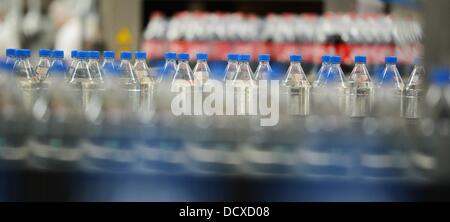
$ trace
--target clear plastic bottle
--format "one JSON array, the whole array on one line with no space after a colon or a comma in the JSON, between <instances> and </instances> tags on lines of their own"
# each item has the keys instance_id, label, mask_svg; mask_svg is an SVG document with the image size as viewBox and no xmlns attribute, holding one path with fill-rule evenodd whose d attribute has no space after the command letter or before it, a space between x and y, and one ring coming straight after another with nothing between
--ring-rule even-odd
<instances>
[{"instance_id":1,"label":"clear plastic bottle","mask_svg":"<svg viewBox=\"0 0 450 222\"><path fill-rule=\"evenodd\" d=\"M31 148L32 158L32 164L37 164L39 167L50 168L56 167L61 168L76 168L83 153L81 147L81 142L83 138L83 128L82 108L79 104L77 96L67 85L66 77L67 67L63 60L64 51L57 51L53 51L52 56L54 59L44 82L47 87L40 94L33 106L32 112L34 120L33 129L33 139Z\"/></svg>"},{"instance_id":2,"label":"clear plastic bottle","mask_svg":"<svg viewBox=\"0 0 450 222\"><path fill-rule=\"evenodd\" d=\"M177 84L183 86L192 86L193 84L193 77L191 68L189 64L189 54L187 53L179 53L178 56L178 65L176 71L176 72L172 81L172 84Z\"/></svg>"},{"instance_id":3,"label":"clear plastic bottle","mask_svg":"<svg viewBox=\"0 0 450 222\"><path fill-rule=\"evenodd\" d=\"M44 79L46 79L50 78L52 74L54 74L58 76L60 76L61 72L66 76L67 70L67 66L64 60L64 51L60 50L54 50L52 53L52 62L48 72Z\"/></svg>"},{"instance_id":4,"label":"clear plastic bottle","mask_svg":"<svg viewBox=\"0 0 450 222\"><path fill-rule=\"evenodd\" d=\"M99 61L100 55L99 51L90 51L89 50L88 55L89 53L88 66L90 70L90 73L94 81L95 81L98 83L102 83L103 81L103 74L100 67Z\"/></svg>"},{"instance_id":5,"label":"clear plastic bottle","mask_svg":"<svg viewBox=\"0 0 450 222\"><path fill-rule=\"evenodd\" d=\"M91 166L99 169L108 171L121 170L129 170L132 165L136 162L136 151L133 144L137 141L138 127L135 121L136 115L136 108L139 104L138 84L130 85L130 81L125 81L132 74L123 72L130 72L132 67L131 63L132 52L121 52L121 58L122 70L114 69L108 66L105 68L104 89L95 94L89 102L85 114L86 124L89 130L85 134L85 143L83 143L87 163Z\"/></svg>"},{"instance_id":6,"label":"clear plastic bottle","mask_svg":"<svg viewBox=\"0 0 450 222\"><path fill-rule=\"evenodd\" d=\"M321 58L322 62L321 66L317 73L316 78L312 85L314 87L320 86L324 84L326 78L326 74L330 65L329 59L330 61L331 56L327 55L323 55Z\"/></svg>"},{"instance_id":7,"label":"clear plastic bottle","mask_svg":"<svg viewBox=\"0 0 450 222\"><path fill-rule=\"evenodd\" d=\"M229 80L230 81L234 80L238 67L238 58L239 54L237 54L231 53L227 55L227 59L228 61L227 65L225 69L224 80L225 81Z\"/></svg>"},{"instance_id":8,"label":"clear plastic bottle","mask_svg":"<svg viewBox=\"0 0 450 222\"><path fill-rule=\"evenodd\" d=\"M253 77L253 73L249 63L251 58L249 54L242 54L238 56L239 64L237 71L233 83L235 90L234 97L235 95L235 108L237 115L247 115L251 114L256 111L255 102L255 97L257 87L255 81Z\"/></svg>"},{"instance_id":9,"label":"clear plastic bottle","mask_svg":"<svg viewBox=\"0 0 450 222\"><path fill-rule=\"evenodd\" d=\"M399 94L401 94L404 88L404 84L396 65L397 63L397 57L393 56L386 56L385 61L386 65L382 73L381 79L378 83L378 88L386 87L390 88L394 90Z\"/></svg>"},{"instance_id":10,"label":"clear plastic bottle","mask_svg":"<svg viewBox=\"0 0 450 222\"><path fill-rule=\"evenodd\" d=\"M325 77L323 83L317 84L314 88L312 92L312 101L314 108L314 112L318 114L325 115L340 115L345 113L346 105L347 84L345 78L344 74L340 66L341 60L341 56L330 56L330 63L329 67L324 75Z\"/></svg>"},{"instance_id":11,"label":"clear plastic bottle","mask_svg":"<svg viewBox=\"0 0 450 222\"><path fill-rule=\"evenodd\" d=\"M34 73L33 67L30 62L29 59L31 55L31 50L27 49L18 49L16 52L16 60L13 69L14 74L19 84L23 91L24 101L26 109L30 109L34 101L34 97L35 95L34 91L36 88L36 81Z\"/></svg>"},{"instance_id":12,"label":"clear plastic bottle","mask_svg":"<svg viewBox=\"0 0 450 222\"><path fill-rule=\"evenodd\" d=\"M136 75L139 81L144 81L144 79L148 79L148 81L152 81L152 83L155 79L150 70L150 69L147 64L147 53L142 51L138 52L135 52L135 58L134 69L136 73Z\"/></svg>"},{"instance_id":13,"label":"clear plastic bottle","mask_svg":"<svg viewBox=\"0 0 450 222\"><path fill-rule=\"evenodd\" d=\"M27 93L27 91L22 90L19 85L18 79L13 76L12 68L14 64L4 61L0 61L0 148L0 162L2 165L10 163L17 164L17 163L22 164L27 157L29 148L28 143L30 125L29 112L25 106L23 93Z\"/></svg>"},{"instance_id":14,"label":"clear plastic bottle","mask_svg":"<svg viewBox=\"0 0 450 222\"><path fill-rule=\"evenodd\" d=\"M197 56L197 62L193 70L194 81L194 85L199 86L206 84L209 79L211 75L211 71L209 67L207 62L208 58L208 54L204 53L197 53L196 58Z\"/></svg>"},{"instance_id":15,"label":"clear plastic bottle","mask_svg":"<svg viewBox=\"0 0 450 222\"><path fill-rule=\"evenodd\" d=\"M51 63L50 58L52 51L48 49L40 49L39 52L39 61L36 67L36 79L40 81L42 81L46 79L47 73L50 67Z\"/></svg>"},{"instance_id":16,"label":"clear plastic bottle","mask_svg":"<svg viewBox=\"0 0 450 222\"><path fill-rule=\"evenodd\" d=\"M414 62L414 68L408 80L405 88L404 99L405 104L404 105L404 109L405 113L404 113L403 117L410 119L420 118L422 114L421 103L422 105L423 89L423 79L425 76L425 69L422 64L421 59L417 58Z\"/></svg>"},{"instance_id":17,"label":"clear plastic bottle","mask_svg":"<svg viewBox=\"0 0 450 222\"><path fill-rule=\"evenodd\" d=\"M114 51L104 51L103 53L103 57L104 59L101 68L103 73L106 75L106 71L110 70L110 71L118 69L118 67L116 67L116 64L115 55Z\"/></svg>"},{"instance_id":18,"label":"clear plastic bottle","mask_svg":"<svg viewBox=\"0 0 450 222\"><path fill-rule=\"evenodd\" d=\"M310 109L310 91L311 85L301 65L302 57L301 55L290 55L290 65L282 82L284 90L283 89L283 94L287 96L288 113L292 115L309 115Z\"/></svg>"},{"instance_id":19,"label":"clear plastic bottle","mask_svg":"<svg viewBox=\"0 0 450 222\"><path fill-rule=\"evenodd\" d=\"M141 114L146 115L151 111L153 105L153 94L155 82L156 78L147 64L147 56L146 52L135 52L135 60L134 69L139 80L140 84L140 90L141 94L140 99L140 108Z\"/></svg>"},{"instance_id":20,"label":"clear plastic bottle","mask_svg":"<svg viewBox=\"0 0 450 222\"><path fill-rule=\"evenodd\" d=\"M401 116L403 113L403 96L404 84L396 65L397 63L397 57L393 56L388 56L384 59L386 64L379 81L377 85L376 100L375 109L376 107L376 115L380 117L389 117L395 118Z\"/></svg>"},{"instance_id":21,"label":"clear plastic bottle","mask_svg":"<svg viewBox=\"0 0 450 222\"><path fill-rule=\"evenodd\" d=\"M257 68L255 72L255 78L254 76L255 81L264 80L269 80L274 77L272 76L273 72L271 67L270 64L270 54L259 54L258 57L259 63Z\"/></svg>"},{"instance_id":22,"label":"clear plastic bottle","mask_svg":"<svg viewBox=\"0 0 450 222\"><path fill-rule=\"evenodd\" d=\"M71 77L75 68L76 64L77 66L78 60L78 50L72 50L71 53L71 62L69 66L68 72L68 76Z\"/></svg>"},{"instance_id":23,"label":"clear plastic bottle","mask_svg":"<svg viewBox=\"0 0 450 222\"><path fill-rule=\"evenodd\" d=\"M370 75L366 66L366 56L355 56L354 61L355 61L355 65L348 79L348 86L349 90L348 97L349 95L348 106L348 115L351 117L365 117L371 114L373 103L373 84Z\"/></svg>"},{"instance_id":24,"label":"clear plastic bottle","mask_svg":"<svg viewBox=\"0 0 450 222\"><path fill-rule=\"evenodd\" d=\"M161 75L159 75L158 80L158 82L166 81L167 80L172 81L176 72L177 66L176 57L176 53L171 52L167 52L166 54L165 52L165 62Z\"/></svg>"},{"instance_id":25,"label":"clear plastic bottle","mask_svg":"<svg viewBox=\"0 0 450 222\"><path fill-rule=\"evenodd\" d=\"M120 74L120 87L127 92L129 98L131 102L130 104L132 105L133 111L138 111L139 107L140 95L140 82L134 70L132 62L132 52L121 52L120 55L121 61L119 66Z\"/></svg>"},{"instance_id":26,"label":"clear plastic bottle","mask_svg":"<svg viewBox=\"0 0 450 222\"><path fill-rule=\"evenodd\" d=\"M85 109L93 93L97 89L97 85L91 74L88 63L89 53L86 51L78 51L78 62L76 65L72 75L69 80L69 84L76 93L81 101L81 106Z\"/></svg>"},{"instance_id":27,"label":"clear plastic bottle","mask_svg":"<svg viewBox=\"0 0 450 222\"><path fill-rule=\"evenodd\" d=\"M238 56L239 63L238 68L236 72L236 74L232 82L236 85L255 86L255 82L253 76L253 72L250 66L250 58L251 58L249 54L242 54Z\"/></svg>"}]
</instances>

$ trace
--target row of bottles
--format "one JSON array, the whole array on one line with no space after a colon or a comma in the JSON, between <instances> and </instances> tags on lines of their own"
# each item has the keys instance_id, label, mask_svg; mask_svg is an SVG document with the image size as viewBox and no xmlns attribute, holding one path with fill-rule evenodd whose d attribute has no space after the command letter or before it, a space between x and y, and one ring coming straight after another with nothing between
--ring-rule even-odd
<instances>
[{"instance_id":1,"label":"row of bottles","mask_svg":"<svg viewBox=\"0 0 450 222\"><path fill-rule=\"evenodd\" d=\"M102 64L97 59L100 53L79 51L73 54L71 65L53 69L51 63L59 59L50 54L48 70L55 70L56 75L39 75L43 80L32 75L34 99L29 110L23 102L28 89L19 83L25 79L18 76L12 79L8 60L1 64L2 76L0 96L1 124L1 140L0 159L19 162L30 159L31 164L42 167L83 166L109 170L116 169L142 168L172 172L193 168L201 171L284 173L355 175L354 166L358 166L359 175L400 175L408 164L425 171L435 171L437 167L437 151L442 152L438 147L445 146L445 129L448 125L448 87L450 80L446 70L432 72L432 84L427 92L422 92L423 67L418 63L405 87L395 67L395 57L386 58L386 67L383 76L372 78L367 71L364 57L355 57L355 68L347 79L340 68L340 58L335 56L324 56L322 66L311 84L301 66L302 56L292 54L290 67L282 81L279 125L261 128L251 115L205 115L175 116L171 111L171 96L168 86L179 84L207 94L205 87L211 79L211 72L207 64L208 55L203 53L197 54L197 64L191 70L188 53L173 54L166 53L166 63L160 75L155 75L146 64L145 53L135 53L135 63L132 62L133 53L122 52L120 64L115 61L113 52L104 52ZM230 80L235 89L235 96L245 95L244 105L261 92L260 80L271 79L270 55L264 54L259 56L260 63L254 74L249 64L250 55L229 54L224 80ZM18 59L17 51L11 61L16 61L11 70L18 70L17 60L28 64L26 57ZM406 113L402 120L398 114L402 106ZM80 96L86 104L80 105ZM149 71L147 75L139 67ZM429 110L420 114L422 108ZM443 142L435 139L437 134ZM92 65L100 69L89 69Z\"/></svg>"}]
</instances>

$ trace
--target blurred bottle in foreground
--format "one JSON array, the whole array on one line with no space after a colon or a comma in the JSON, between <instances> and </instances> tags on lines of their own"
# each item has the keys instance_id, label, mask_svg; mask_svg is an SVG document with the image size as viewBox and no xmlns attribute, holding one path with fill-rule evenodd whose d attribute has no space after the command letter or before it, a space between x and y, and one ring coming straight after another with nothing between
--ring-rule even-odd
<instances>
[{"instance_id":1,"label":"blurred bottle in foreground","mask_svg":"<svg viewBox=\"0 0 450 222\"><path fill-rule=\"evenodd\" d=\"M128 61L123 61L123 59L128 60L131 53L127 53L121 55L123 68L121 71L116 69L107 69L106 72L104 90L97 93L93 94L84 113L87 121L86 142L84 145L88 166L108 171L123 170L128 170L133 167L136 159L134 145L137 140L137 129L135 103L135 99L130 97L136 96L139 100L139 94L136 94L139 85L135 85L131 80L131 87L129 86L132 73L123 69L132 68Z\"/></svg>"},{"instance_id":2,"label":"blurred bottle in foreground","mask_svg":"<svg viewBox=\"0 0 450 222\"><path fill-rule=\"evenodd\" d=\"M418 131L415 135L411 153L411 162L415 170L415 175L421 178L445 180L449 178L450 166L448 162L448 157L450 153L448 149L448 142L450 138L450 72L448 68L441 68L437 67L432 70L431 75L431 83L424 96L423 111L421 119L419 118Z\"/></svg>"},{"instance_id":3,"label":"blurred bottle in foreground","mask_svg":"<svg viewBox=\"0 0 450 222\"><path fill-rule=\"evenodd\" d=\"M39 167L54 169L72 168L76 167L82 155L81 142L83 138L83 125L82 110L73 91L67 85L66 79L67 68L63 60L64 51L53 51L54 60L48 72L47 78L44 80L47 85L46 90L42 90L33 106L33 143L31 151L33 155L32 163Z\"/></svg>"},{"instance_id":4,"label":"blurred bottle in foreground","mask_svg":"<svg viewBox=\"0 0 450 222\"><path fill-rule=\"evenodd\" d=\"M24 104L24 96L17 79L13 76L12 67L14 65L5 61L0 61L0 139L0 164L5 167L11 166L13 167L24 166L24 161L28 154L28 149L30 122L29 113Z\"/></svg>"}]
</instances>

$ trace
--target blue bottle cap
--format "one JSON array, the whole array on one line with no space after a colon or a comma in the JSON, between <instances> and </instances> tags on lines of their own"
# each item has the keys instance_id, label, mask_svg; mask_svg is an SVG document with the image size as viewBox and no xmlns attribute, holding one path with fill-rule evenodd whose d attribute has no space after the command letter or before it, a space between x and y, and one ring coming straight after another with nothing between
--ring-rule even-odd
<instances>
[{"instance_id":1,"label":"blue bottle cap","mask_svg":"<svg viewBox=\"0 0 450 222\"><path fill-rule=\"evenodd\" d=\"M208 54L206 53L197 53L196 56L197 60L207 60L208 58Z\"/></svg>"},{"instance_id":2,"label":"blue bottle cap","mask_svg":"<svg viewBox=\"0 0 450 222\"><path fill-rule=\"evenodd\" d=\"M71 58L77 58L78 56L78 50L72 50L71 53Z\"/></svg>"},{"instance_id":3,"label":"blue bottle cap","mask_svg":"<svg viewBox=\"0 0 450 222\"><path fill-rule=\"evenodd\" d=\"M178 55L178 59L181 60L189 60L190 58L189 53L179 53Z\"/></svg>"},{"instance_id":4,"label":"blue bottle cap","mask_svg":"<svg viewBox=\"0 0 450 222\"><path fill-rule=\"evenodd\" d=\"M440 67L438 68L434 68L432 71L432 76L431 74L432 82L433 84L442 86L450 84L450 71L448 68Z\"/></svg>"},{"instance_id":5,"label":"blue bottle cap","mask_svg":"<svg viewBox=\"0 0 450 222\"><path fill-rule=\"evenodd\" d=\"M290 61L293 62L301 62L302 60L302 56L298 54L292 54L294 55L290 55Z\"/></svg>"},{"instance_id":6,"label":"blue bottle cap","mask_svg":"<svg viewBox=\"0 0 450 222\"><path fill-rule=\"evenodd\" d=\"M165 59L169 60L169 59L173 60L171 59L176 59L176 53L172 52L166 52L165 55Z\"/></svg>"},{"instance_id":7,"label":"blue bottle cap","mask_svg":"<svg viewBox=\"0 0 450 222\"><path fill-rule=\"evenodd\" d=\"M54 58L64 58L64 51L60 50L53 50L51 56Z\"/></svg>"},{"instance_id":8,"label":"blue bottle cap","mask_svg":"<svg viewBox=\"0 0 450 222\"><path fill-rule=\"evenodd\" d=\"M104 51L103 53L103 57L106 59L114 59L115 57L115 52L113 51Z\"/></svg>"},{"instance_id":9,"label":"blue bottle cap","mask_svg":"<svg viewBox=\"0 0 450 222\"><path fill-rule=\"evenodd\" d=\"M142 51L137 51L139 52L135 52L135 58L138 59L147 59L147 53Z\"/></svg>"},{"instance_id":10,"label":"blue bottle cap","mask_svg":"<svg viewBox=\"0 0 450 222\"><path fill-rule=\"evenodd\" d=\"M270 54L259 54L258 56L258 60L261 61L270 61Z\"/></svg>"},{"instance_id":11,"label":"blue bottle cap","mask_svg":"<svg viewBox=\"0 0 450 222\"><path fill-rule=\"evenodd\" d=\"M397 57L395 56L386 56L385 59L385 63L388 64L396 64L397 62Z\"/></svg>"},{"instance_id":12,"label":"blue bottle cap","mask_svg":"<svg viewBox=\"0 0 450 222\"><path fill-rule=\"evenodd\" d=\"M85 51L78 51L77 56L79 56L77 57L81 59L85 59L89 58L89 52Z\"/></svg>"},{"instance_id":13,"label":"blue bottle cap","mask_svg":"<svg viewBox=\"0 0 450 222\"><path fill-rule=\"evenodd\" d=\"M330 56L328 55L324 55L321 57L322 63L328 63L330 59Z\"/></svg>"},{"instance_id":14,"label":"blue bottle cap","mask_svg":"<svg viewBox=\"0 0 450 222\"><path fill-rule=\"evenodd\" d=\"M52 52L51 50L47 49L40 49L39 52L39 57L50 57Z\"/></svg>"},{"instance_id":15,"label":"blue bottle cap","mask_svg":"<svg viewBox=\"0 0 450 222\"><path fill-rule=\"evenodd\" d=\"M128 59L126 60L132 59L132 52L121 52L120 54L120 58L123 59Z\"/></svg>"},{"instance_id":16,"label":"blue bottle cap","mask_svg":"<svg viewBox=\"0 0 450 222\"><path fill-rule=\"evenodd\" d=\"M354 59L355 63L366 63L366 56L355 56Z\"/></svg>"},{"instance_id":17,"label":"blue bottle cap","mask_svg":"<svg viewBox=\"0 0 450 222\"><path fill-rule=\"evenodd\" d=\"M17 49L13 48L7 48L6 51L6 56L9 57L14 57L16 53Z\"/></svg>"},{"instance_id":18,"label":"blue bottle cap","mask_svg":"<svg viewBox=\"0 0 450 222\"><path fill-rule=\"evenodd\" d=\"M241 61L248 61L246 62L250 61L251 56L249 55L251 54L241 54L238 56L238 60Z\"/></svg>"},{"instance_id":19,"label":"blue bottle cap","mask_svg":"<svg viewBox=\"0 0 450 222\"><path fill-rule=\"evenodd\" d=\"M89 58L94 59L99 59L100 55L99 51L89 51L88 54L89 54Z\"/></svg>"},{"instance_id":20,"label":"blue bottle cap","mask_svg":"<svg viewBox=\"0 0 450 222\"><path fill-rule=\"evenodd\" d=\"M227 55L227 59L230 60L238 60L238 56L240 55L233 53L231 53Z\"/></svg>"},{"instance_id":21,"label":"blue bottle cap","mask_svg":"<svg viewBox=\"0 0 450 222\"><path fill-rule=\"evenodd\" d=\"M330 62L334 64L338 64L341 63L341 57L339 56L331 56L330 58Z\"/></svg>"},{"instance_id":22,"label":"blue bottle cap","mask_svg":"<svg viewBox=\"0 0 450 222\"><path fill-rule=\"evenodd\" d=\"M20 49L16 50L16 56L19 57L30 57L31 55L31 50L27 49Z\"/></svg>"}]
</instances>

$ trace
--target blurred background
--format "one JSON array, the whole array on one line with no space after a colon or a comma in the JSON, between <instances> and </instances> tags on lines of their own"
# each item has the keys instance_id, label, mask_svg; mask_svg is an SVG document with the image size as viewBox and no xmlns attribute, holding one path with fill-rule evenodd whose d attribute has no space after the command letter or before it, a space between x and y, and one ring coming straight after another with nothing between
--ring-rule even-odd
<instances>
[{"instance_id":1,"label":"blurred background","mask_svg":"<svg viewBox=\"0 0 450 222\"><path fill-rule=\"evenodd\" d=\"M113 158L93 156L95 167L84 163L84 157L76 157L78 163L68 166L61 157L54 163L46 158L43 165L36 159L31 165L26 158L2 159L6 154L0 155L0 201L276 201L395 201L450 200L450 142L450 93L448 89L437 96L446 104L435 105L440 113L427 119L384 121L378 119L350 120L340 121L339 115L324 119L316 118L288 120L282 118L280 126L270 129L254 129L234 119L215 120L205 126L201 121L191 125L161 114L156 121L127 128L122 125L121 142L139 141L152 148L137 154L119 153ZM390 0L233 0L75 0L0 0L0 51L4 52L6 48L27 48L35 52L42 48L63 49L68 60L71 50L147 51L151 68L158 69L165 65L164 52L209 53L209 63L214 78L221 79L226 65L226 55L231 52L251 54L253 70L258 65L257 54L271 53L271 66L280 79L289 65L289 54L300 53L303 57L302 65L307 74L316 73L321 64L321 55L333 54L342 56L342 68L347 76L352 69L354 55L366 55L371 76L380 76L384 68L385 56L396 55L401 76L407 80L414 67L414 59L422 56L427 75L437 68L449 69L450 63L450 1ZM424 78L424 92L431 84L429 78ZM39 58L37 53L33 53L31 62L36 63ZM0 149L7 143L0 139ZM25 121L18 132L28 126ZM138 130L135 137L127 135Z\"/></svg>"}]
</instances>

